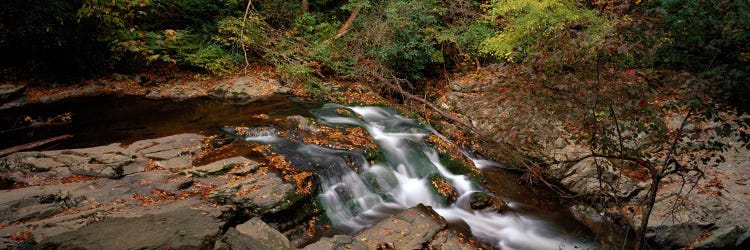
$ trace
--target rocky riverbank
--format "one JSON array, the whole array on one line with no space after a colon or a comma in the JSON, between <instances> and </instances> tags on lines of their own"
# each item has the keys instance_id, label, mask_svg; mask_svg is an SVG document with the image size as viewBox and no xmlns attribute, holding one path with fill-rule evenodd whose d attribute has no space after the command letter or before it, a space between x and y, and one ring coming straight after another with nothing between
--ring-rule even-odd
<instances>
[{"instance_id":1,"label":"rocky riverbank","mask_svg":"<svg viewBox=\"0 0 750 250\"><path fill-rule=\"evenodd\" d=\"M571 207L571 211L584 223L601 232L602 222L606 224L626 224L639 225L651 181L641 168L623 166L620 161L599 157L594 157L578 161L582 157L591 154L591 149L574 140L573 135L559 118L566 115L545 113L540 105L546 105L533 99L533 94L514 92L511 75L495 65L483 71L472 75L460 76L450 82L443 94L434 98L441 107L456 113L486 135L484 151L493 154L492 145L510 145L527 157L541 161L543 168L532 170L538 175L559 186L578 200L580 204ZM666 176L660 184L647 230L647 238L661 249L679 248L714 249L735 248L744 250L750 243L750 189L747 185L750 181L750 152L741 138L735 136L719 137L714 130L719 125L710 123L691 123L685 128L694 131L703 131L716 140L730 146L722 152L708 151L677 160L703 172L688 174L674 173ZM684 116L666 114L663 121L671 132L679 129Z\"/></svg>"},{"instance_id":2,"label":"rocky riverbank","mask_svg":"<svg viewBox=\"0 0 750 250\"><path fill-rule=\"evenodd\" d=\"M96 249L166 248L192 249L292 249L307 245L305 249L401 249L432 246L442 249L474 249L474 240L447 229L445 220L428 207L420 206L401 212L354 236L339 235L317 239L328 226L318 220L319 212L315 207L313 193L302 191L307 184L295 180L272 163L216 152L216 147L229 146L216 139L194 134L181 134L161 138L138 141L127 145L117 143L93 148L16 153L0 159L0 171L4 190L0 190L0 222L1 248L73 248ZM206 164L194 164L198 158L221 158Z\"/></svg>"},{"instance_id":3,"label":"rocky riverbank","mask_svg":"<svg viewBox=\"0 0 750 250\"><path fill-rule=\"evenodd\" d=\"M118 95L134 95L154 99L169 99L179 101L193 98L210 97L234 103L248 103L254 100L272 95L289 93L290 89L274 78L270 77L270 73L259 73L253 76L232 76L221 78L201 78L193 79L184 76L179 79L166 80L161 81L149 80L147 76L137 75L130 76L118 74L114 74L109 78L103 78L85 81L77 85L59 86L40 86L28 87L23 83L5 84L0 85L0 110L36 103L51 103L71 98L87 96Z\"/></svg>"}]
</instances>

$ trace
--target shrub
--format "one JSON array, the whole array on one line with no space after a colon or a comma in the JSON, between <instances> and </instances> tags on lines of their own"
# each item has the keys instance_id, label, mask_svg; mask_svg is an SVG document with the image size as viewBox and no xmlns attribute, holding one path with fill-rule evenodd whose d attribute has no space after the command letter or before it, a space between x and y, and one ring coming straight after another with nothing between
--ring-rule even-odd
<instances>
[{"instance_id":1,"label":"shrub","mask_svg":"<svg viewBox=\"0 0 750 250\"><path fill-rule=\"evenodd\" d=\"M604 36L608 23L605 18L599 16L595 11L586 9L571 1L565 0L541 0L537 1L517 0L493 0L489 5L488 14L494 18L501 18L509 23L498 35L485 40L481 51L496 57L512 61L521 61L529 52L529 47L533 42L545 40L566 29L581 30L595 38L593 42Z\"/></svg>"}]
</instances>

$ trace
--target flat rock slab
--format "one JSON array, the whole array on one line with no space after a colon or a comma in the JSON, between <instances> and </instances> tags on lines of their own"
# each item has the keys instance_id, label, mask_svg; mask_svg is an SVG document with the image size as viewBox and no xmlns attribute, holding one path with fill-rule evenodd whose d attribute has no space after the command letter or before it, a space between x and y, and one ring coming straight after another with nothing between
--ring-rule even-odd
<instances>
[{"instance_id":1,"label":"flat rock slab","mask_svg":"<svg viewBox=\"0 0 750 250\"><path fill-rule=\"evenodd\" d=\"M423 249L433 238L437 233L446 227L447 223L444 219L431 208L420 204L416 206L394 215L359 233L355 238L364 242L368 245L370 249L376 249L380 246L384 245L392 245L397 249Z\"/></svg>"},{"instance_id":2,"label":"flat rock slab","mask_svg":"<svg viewBox=\"0 0 750 250\"><path fill-rule=\"evenodd\" d=\"M78 230L64 233L49 238L40 242L39 246L43 249L59 248L64 249L207 249L212 247L220 232L220 226L219 221L198 211L186 208L176 210L161 214L150 214L135 218L113 218L89 225Z\"/></svg>"},{"instance_id":3,"label":"flat rock slab","mask_svg":"<svg viewBox=\"0 0 750 250\"><path fill-rule=\"evenodd\" d=\"M245 103L250 102L258 98L280 93L288 93L288 88L281 86L279 81L275 79L248 77L239 77L241 78L232 79L209 90L209 94L214 97L240 103Z\"/></svg>"},{"instance_id":4,"label":"flat rock slab","mask_svg":"<svg viewBox=\"0 0 750 250\"><path fill-rule=\"evenodd\" d=\"M151 155L159 160L162 160L176 157L189 152L194 153L201 149L202 142L205 137L197 134L179 134L177 135L169 136L160 138L137 141L128 146L128 150L133 153L145 155L146 156ZM163 153L168 151L172 155L165 155L161 154L153 155L157 153Z\"/></svg>"},{"instance_id":5,"label":"flat rock slab","mask_svg":"<svg viewBox=\"0 0 750 250\"><path fill-rule=\"evenodd\" d=\"M230 171L239 166L242 166L242 172L252 172L258 168L258 163L248 159L244 157L233 157L214 162L201 166L182 171L180 174L187 175L202 177L213 175L222 174Z\"/></svg>"},{"instance_id":6,"label":"flat rock slab","mask_svg":"<svg viewBox=\"0 0 750 250\"><path fill-rule=\"evenodd\" d=\"M253 212L258 214L275 213L283 210L291 206L299 198L295 191L294 185L285 182L275 173L261 172L235 182L227 184L217 188L212 195L214 200L220 203L233 203L245 208L251 208Z\"/></svg>"},{"instance_id":7,"label":"flat rock slab","mask_svg":"<svg viewBox=\"0 0 750 250\"><path fill-rule=\"evenodd\" d=\"M117 178L143 170L140 166L144 164L137 157L129 153L116 143L111 145L91 148L37 152L21 152L12 154L0 160L0 171L5 172L19 172L25 174L36 174L48 177L53 177L62 178L74 174L110 178Z\"/></svg>"}]
</instances>

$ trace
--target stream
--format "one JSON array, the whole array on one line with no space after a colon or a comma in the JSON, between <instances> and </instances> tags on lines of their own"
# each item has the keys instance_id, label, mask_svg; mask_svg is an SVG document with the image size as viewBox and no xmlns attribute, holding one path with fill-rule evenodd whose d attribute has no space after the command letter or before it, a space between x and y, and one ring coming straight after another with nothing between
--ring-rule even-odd
<instances>
[{"instance_id":1,"label":"stream","mask_svg":"<svg viewBox=\"0 0 750 250\"><path fill-rule=\"evenodd\" d=\"M0 117L3 133L0 149L62 134L72 134L74 138L38 150L96 146L116 142L129 143L137 140L188 132L208 135L227 133L232 134L235 126L251 127L250 132L240 136L249 143L270 145L273 151L283 155L296 167L316 173L320 180L318 200L336 229L348 233L355 233L397 212L421 203L430 206L448 221L452 227L471 233L486 245L506 249L588 249L600 247L592 233L573 218L563 205L548 192L520 184L517 176L497 168L498 164L475 157L466 152L453 152L471 158L486 180L481 184L476 178L451 172L441 159L437 150L424 141L432 134L440 136L438 132L417 120L400 115L395 109L375 106L344 106L336 104L314 104L300 102L287 97L274 97L244 105L234 105L208 99L198 99L181 102L147 99L136 97L89 97L68 100L52 104L31 105L17 109L3 111ZM364 129L374 141L381 156L377 161L369 161L362 153L325 147L279 136L277 128L270 120L257 118L261 113L275 118L299 115L315 120L319 124L332 127L356 127ZM469 204L471 195L478 192L495 194L508 203L510 210L501 213L471 209ZM39 120L70 111L73 120L70 124L48 127L24 128L17 125L26 115ZM435 192L430 182L438 175L451 184L457 195L455 202L448 203Z\"/></svg>"}]
</instances>

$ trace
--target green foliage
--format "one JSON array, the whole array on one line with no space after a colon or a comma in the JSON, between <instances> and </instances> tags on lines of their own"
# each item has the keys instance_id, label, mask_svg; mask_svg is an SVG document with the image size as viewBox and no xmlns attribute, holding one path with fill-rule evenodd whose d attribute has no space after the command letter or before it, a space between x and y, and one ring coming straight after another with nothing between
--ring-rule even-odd
<instances>
[{"instance_id":1,"label":"green foliage","mask_svg":"<svg viewBox=\"0 0 750 250\"><path fill-rule=\"evenodd\" d=\"M239 1L223 1L207 2L191 0L154 2L148 0L112 1L86 0L77 12L78 17L82 20L98 23L99 41L108 44L114 60L121 63L136 64L143 61L147 63L158 61L199 68L215 74L227 72L237 61L237 57L232 55L214 41L210 35L217 32L218 28L214 17L234 13L239 6Z\"/></svg>"},{"instance_id":2,"label":"green foliage","mask_svg":"<svg viewBox=\"0 0 750 250\"><path fill-rule=\"evenodd\" d=\"M441 28L438 22L438 15L445 10L438 5L436 0L423 1L411 0L390 1L383 9L384 22L380 28L386 31L385 37L367 52L375 56L398 73L411 79L416 79L422 77L422 72L429 63L438 63L443 61L442 52L436 47L437 43L435 38Z\"/></svg>"},{"instance_id":3,"label":"green foliage","mask_svg":"<svg viewBox=\"0 0 750 250\"><path fill-rule=\"evenodd\" d=\"M736 107L741 111L750 112L750 102L747 98L750 93L750 85L747 80L750 75L750 13L750 1L744 0L735 1L727 0L689 0L685 1L661 0L660 4L663 20L663 30L665 37L657 61L660 65L693 71L700 74L708 83L694 88L707 88L715 96Z\"/></svg>"},{"instance_id":4,"label":"green foliage","mask_svg":"<svg viewBox=\"0 0 750 250\"><path fill-rule=\"evenodd\" d=\"M502 18L509 23L500 34L484 41L481 51L494 56L511 61L520 61L529 53L529 47L533 42L548 39L557 33L569 29L579 29L594 37L594 41L603 37L608 23L605 18L600 17L596 12L579 6L574 2L567 0L542 0L538 1L518 0L493 0L489 7L488 14L494 18Z\"/></svg>"},{"instance_id":5,"label":"green foliage","mask_svg":"<svg viewBox=\"0 0 750 250\"><path fill-rule=\"evenodd\" d=\"M704 70L708 65L713 64L747 62L750 58L750 7L750 1L744 0L735 1L725 0L661 0L664 28L667 33L667 40L664 49L661 54L661 59L663 63L683 68L698 70Z\"/></svg>"}]
</instances>

